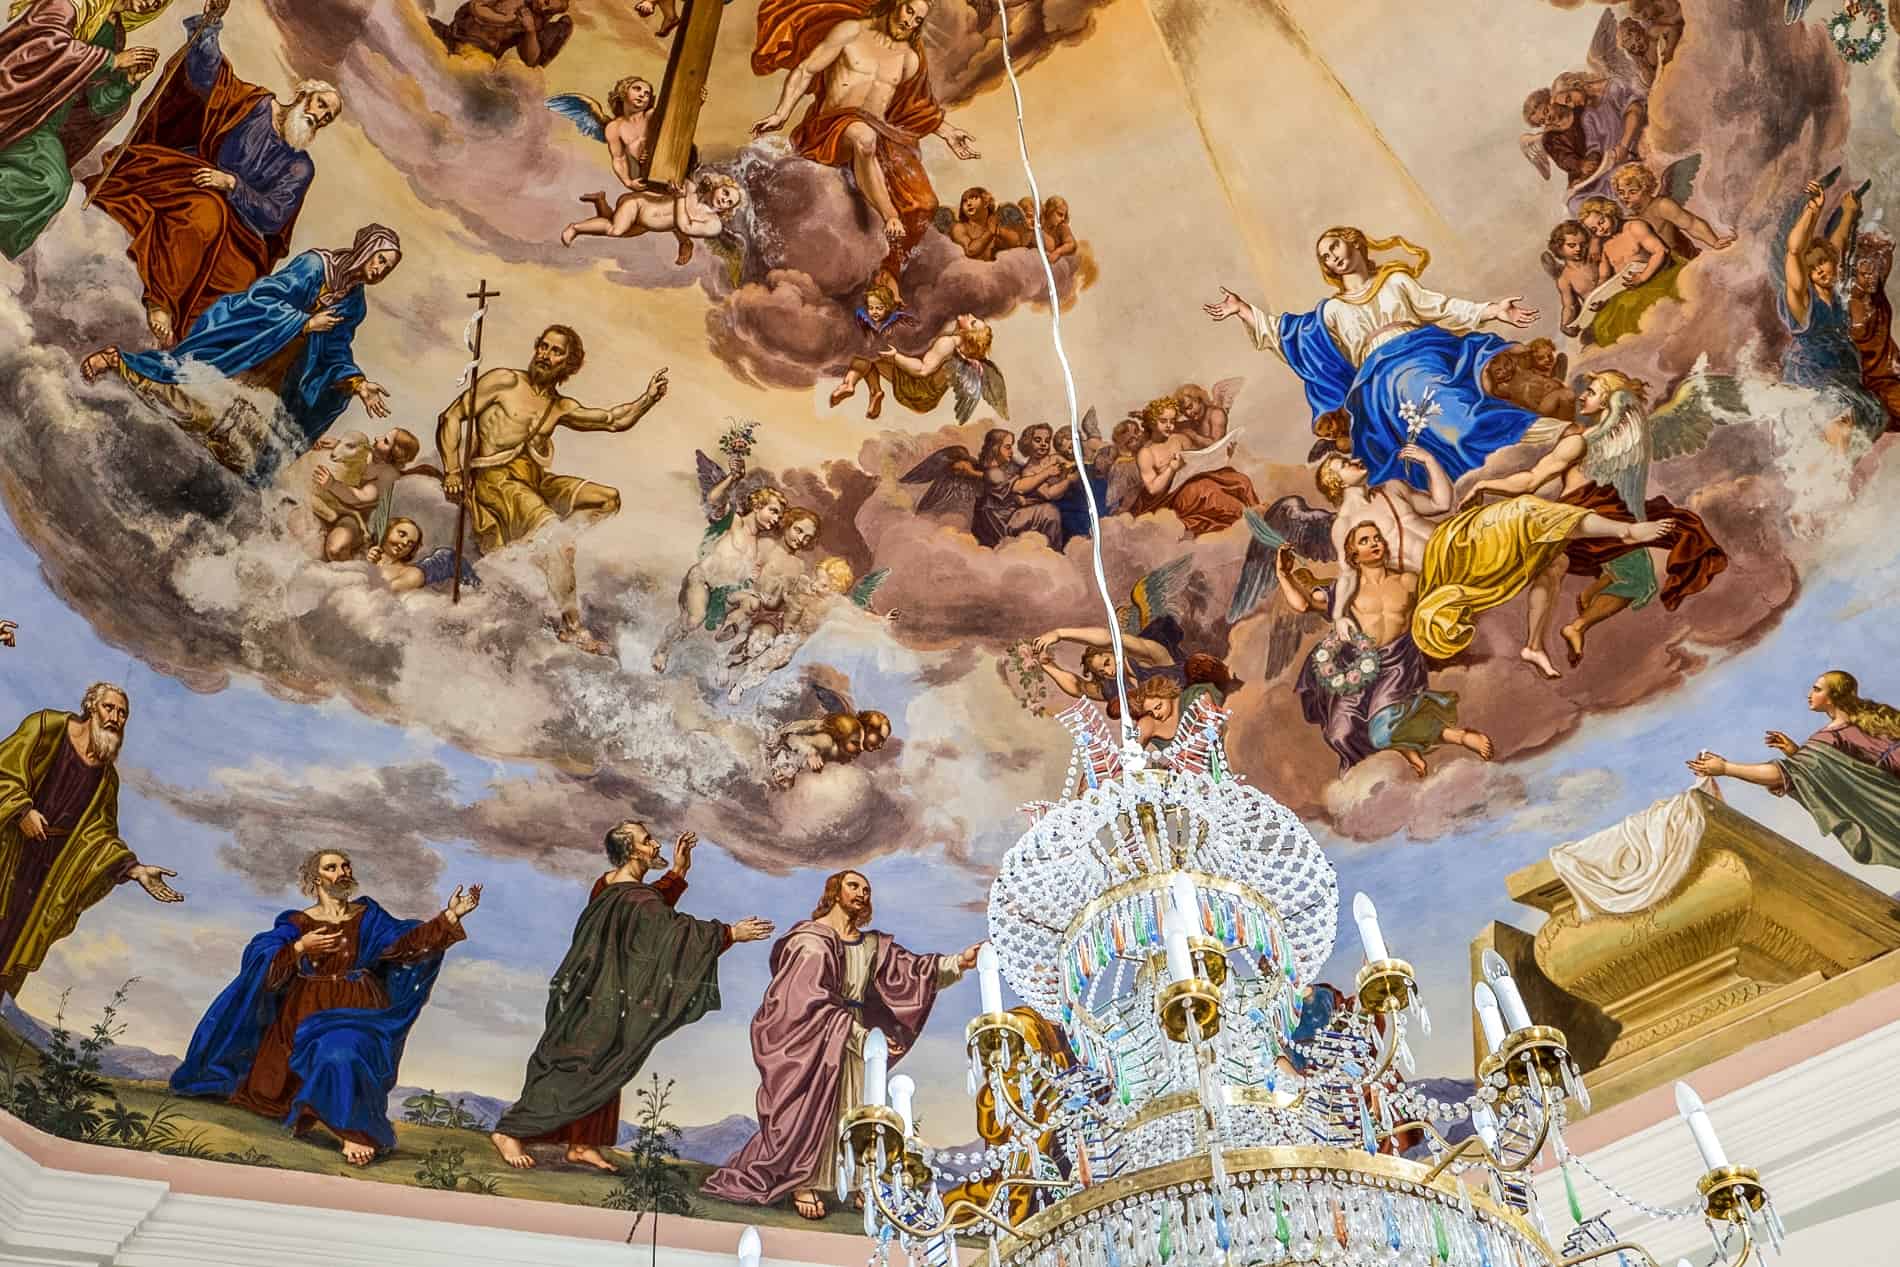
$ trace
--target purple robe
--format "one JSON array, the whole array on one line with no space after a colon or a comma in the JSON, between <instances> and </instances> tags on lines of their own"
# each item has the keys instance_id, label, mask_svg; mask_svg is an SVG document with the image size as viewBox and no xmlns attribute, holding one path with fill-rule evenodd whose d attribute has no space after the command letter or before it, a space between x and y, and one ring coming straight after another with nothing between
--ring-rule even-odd
<instances>
[{"instance_id":1,"label":"purple robe","mask_svg":"<svg viewBox=\"0 0 1900 1267\"><path fill-rule=\"evenodd\" d=\"M773 1204L807 1183L823 1151L826 1135L839 1129L837 1102L845 1052L854 1021L887 1035L893 1065L914 1044L929 1017L937 995L938 955L918 955L897 945L888 934L868 929L861 936L879 939L867 995L860 1006L843 999L845 942L836 931L815 919L799 922L772 947L770 964L773 976L751 1026L751 1044L761 1081L755 1104L760 1129L726 1165L709 1176L701 1189L709 1195L742 1204ZM820 944L820 953L809 953L813 938Z\"/></svg>"}]
</instances>

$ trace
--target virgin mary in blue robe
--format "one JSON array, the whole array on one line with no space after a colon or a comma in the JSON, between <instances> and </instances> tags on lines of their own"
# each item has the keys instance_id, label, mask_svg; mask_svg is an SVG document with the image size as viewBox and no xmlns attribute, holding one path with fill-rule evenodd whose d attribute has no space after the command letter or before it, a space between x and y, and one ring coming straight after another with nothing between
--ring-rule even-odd
<instances>
[{"instance_id":1,"label":"virgin mary in blue robe","mask_svg":"<svg viewBox=\"0 0 1900 1267\"><path fill-rule=\"evenodd\" d=\"M1538 415L1487 393L1483 373L1492 358L1512 344L1479 328L1491 320L1528 325L1537 315L1507 300L1490 303L1452 298L1420 285L1430 254L1399 237L1369 242L1360 230L1343 227L1328 230L1318 241L1322 273L1338 292L1309 312L1274 315L1231 294L1206 310L1217 319L1246 315L1257 347L1277 353L1302 380L1314 419L1343 411L1349 418L1352 453L1369 468L1368 485L1400 478L1424 489L1425 471L1398 458L1398 450L1414 442L1433 454L1453 480L1480 466L1490 454L1519 440ZM1411 262L1372 265L1369 252L1397 246L1414 256ZM1362 283L1349 291L1345 278Z\"/></svg>"},{"instance_id":2,"label":"virgin mary in blue robe","mask_svg":"<svg viewBox=\"0 0 1900 1267\"><path fill-rule=\"evenodd\" d=\"M354 357L353 339L368 310L363 288L383 280L401 259L398 234L375 223L360 229L349 249L306 251L244 290L223 296L195 322L186 337L172 349L120 355L119 373L137 388L178 388L196 366L277 394L290 426L276 429L275 443L262 447L248 476L253 484L266 484L279 466L306 453L343 412L365 378ZM307 322L320 313L332 314L335 322L326 329L306 330Z\"/></svg>"}]
</instances>

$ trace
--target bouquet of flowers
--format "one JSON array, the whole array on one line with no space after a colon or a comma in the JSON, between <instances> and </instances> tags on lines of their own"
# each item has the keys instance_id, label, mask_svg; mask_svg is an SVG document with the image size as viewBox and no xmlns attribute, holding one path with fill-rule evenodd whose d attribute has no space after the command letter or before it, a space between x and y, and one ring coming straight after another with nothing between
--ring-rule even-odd
<instances>
[{"instance_id":1,"label":"bouquet of flowers","mask_svg":"<svg viewBox=\"0 0 1900 1267\"><path fill-rule=\"evenodd\" d=\"M1040 661L1031 642L1021 641L1009 647L998 667L1004 681L1023 708L1034 716L1047 716L1048 679L1041 670Z\"/></svg>"},{"instance_id":2,"label":"bouquet of flowers","mask_svg":"<svg viewBox=\"0 0 1900 1267\"><path fill-rule=\"evenodd\" d=\"M1377 645L1363 632L1355 631L1350 638L1343 640L1336 631L1327 636L1312 653L1316 674L1323 689L1335 695L1353 695L1365 689L1376 679L1381 667L1381 656Z\"/></svg>"},{"instance_id":3,"label":"bouquet of flowers","mask_svg":"<svg viewBox=\"0 0 1900 1267\"><path fill-rule=\"evenodd\" d=\"M1433 420L1442 414L1442 407L1435 399L1435 387L1428 387L1416 401L1405 399L1400 402L1399 413L1406 426L1407 443L1416 443L1420 435Z\"/></svg>"},{"instance_id":4,"label":"bouquet of flowers","mask_svg":"<svg viewBox=\"0 0 1900 1267\"><path fill-rule=\"evenodd\" d=\"M729 419L727 428L718 441L718 447L728 458L743 460L748 459L755 444L756 429L760 425L754 420L737 420Z\"/></svg>"}]
</instances>

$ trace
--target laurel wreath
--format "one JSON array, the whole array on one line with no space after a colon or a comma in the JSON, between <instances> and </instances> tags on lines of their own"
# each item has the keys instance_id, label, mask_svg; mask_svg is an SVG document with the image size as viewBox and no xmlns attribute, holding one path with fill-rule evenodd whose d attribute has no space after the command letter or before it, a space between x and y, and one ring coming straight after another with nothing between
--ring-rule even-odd
<instances>
[{"instance_id":1,"label":"laurel wreath","mask_svg":"<svg viewBox=\"0 0 1900 1267\"><path fill-rule=\"evenodd\" d=\"M1341 639L1336 632L1327 636L1313 652L1315 674L1321 686L1330 693L1344 695L1356 694L1371 685L1377 678L1382 662L1378 646L1364 632L1355 632L1350 639Z\"/></svg>"},{"instance_id":2,"label":"laurel wreath","mask_svg":"<svg viewBox=\"0 0 1900 1267\"><path fill-rule=\"evenodd\" d=\"M1864 64L1873 60L1884 47L1887 31L1886 14L1881 0L1849 0L1829 23L1829 30L1839 54L1851 64ZM1864 20L1865 28L1858 34L1853 33L1856 18Z\"/></svg>"}]
</instances>

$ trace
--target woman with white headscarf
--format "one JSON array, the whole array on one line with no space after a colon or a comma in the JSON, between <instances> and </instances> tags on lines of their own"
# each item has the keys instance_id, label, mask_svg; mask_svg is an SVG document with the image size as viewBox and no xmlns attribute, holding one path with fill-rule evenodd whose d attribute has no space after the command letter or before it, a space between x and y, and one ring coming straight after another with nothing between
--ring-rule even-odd
<instances>
[{"instance_id":1,"label":"woman with white headscarf","mask_svg":"<svg viewBox=\"0 0 1900 1267\"><path fill-rule=\"evenodd\" d=\"M89 356L81 368L89 379L114 370L147 400L173 415L186 429L204 436L218 460L261 486L279 466L307 452L356 397L373 418L388 417L387 389L368 379L354 359L353 336L368 311L364 289L387 278L402 258L399 236L385 225L369 224L359 230L349 248L307 250L243 291L221 297L193 326L187 337L172 349L122 355L114 346ZM180 388L192 366L212 370L245 385L276 392L289 426L275 428L253 457L220 448L207 407Z\"/></svg>"}]
</instances>

